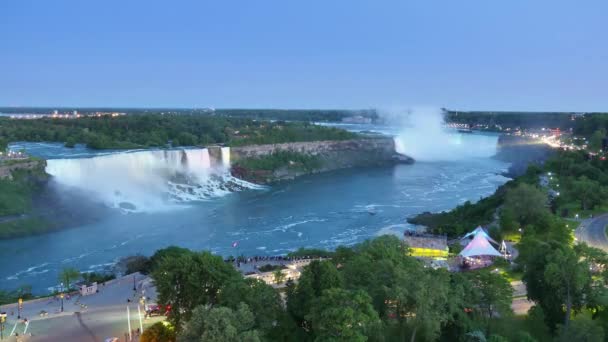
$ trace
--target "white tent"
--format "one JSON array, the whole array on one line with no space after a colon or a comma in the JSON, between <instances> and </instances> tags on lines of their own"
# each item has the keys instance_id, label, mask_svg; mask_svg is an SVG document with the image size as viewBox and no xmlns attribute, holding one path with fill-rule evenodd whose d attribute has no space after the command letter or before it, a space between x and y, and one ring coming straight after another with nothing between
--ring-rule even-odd
<instances>
[{"instance_id":1,"label":"white tent","mask_svg":"<svg viewBox=\"0 0 608 342\"><path fill-rule=\"evenodd\" d=\"M485 229L480 226L479 225L476 229L471 232L467 233L462 239L468 238L469 237L479 235L477 234L482 234L486 239L495 244L498 245L498 243L490 237L488 233L485 230Z\"/></svg>"},{"instance_id":2,"label":"white tent","mask_svg":"<svg viewBox=\"0 0 608 342\"><path fill-rule=\"evenodd\" d=\"M502 256L502 254L495 249L485 237L483 234L476 234L471 242L458 254L464 257L483 256Z\"/></svg>"}]
</instances>

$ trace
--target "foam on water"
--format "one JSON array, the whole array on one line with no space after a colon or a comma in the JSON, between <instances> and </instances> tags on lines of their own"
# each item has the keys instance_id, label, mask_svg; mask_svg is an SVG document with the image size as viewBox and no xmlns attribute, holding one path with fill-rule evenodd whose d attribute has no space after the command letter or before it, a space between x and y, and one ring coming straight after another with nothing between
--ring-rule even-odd
<instances>
[{"instance_id":1,"label":"foam on water","mask_svg":"<svg viewBox=\"0 0 608 342\"><path fill-rule=\"evenodd\" d=\"M115 153L87 158L54 159L48 160L46 170L58 184L83 190L107 205L129 212L162 211L180 208L179 204L224 196L235 191L246 189L260 189L261 187L231 176L229 172L230 160L230 151L228 147L221 147L222 167L212 168L208 149L164 150L138 151L123 153Z\"/></svg>"}]
</instances>

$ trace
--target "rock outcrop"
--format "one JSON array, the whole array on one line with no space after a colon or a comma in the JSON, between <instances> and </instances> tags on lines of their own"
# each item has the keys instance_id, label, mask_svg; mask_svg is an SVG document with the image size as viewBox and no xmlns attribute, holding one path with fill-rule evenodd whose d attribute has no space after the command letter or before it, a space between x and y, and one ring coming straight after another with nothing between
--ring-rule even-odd
<instances>
[{"instance_id":1,"label":"rock outcrop","mask_svg":"<svg viewBox=\"0 0 608 342\"><path fill-rule=\"evenodd\" d=\"M325 141L301 142L235 147L231 148L231 159L233 164L232 173L236 177L257 183L270 183L278 181L293 179L303 175L353 167L366 167L400 163L414 163L413 159L407 156L398 154L395 149L394 139L389 138L372 138L337 141ZM318 160L319 166L311 170L294 169L287 166L272 170L254 170L241 167L239 161L266 157L278 152L292 152L314 157Z\"/></svg>"},{"instance_id":2,"label":"rock outcrop","mask_svg":"<svg viewBox=\"0 0 608 342\"><path fill-rule=\"evenodd\" d=\"M0 179L13 179L13 172L25 171L29 174L36 176L38 178L42 178L46 179L47 176L45 172L46 162L45 160L36 160L26 159L28 160L18 161L13 160L5 164L0 163Z\"/></svg>"},{"instance_id":3,"label":"rock outcrop","mask_svg":"<svg viewBox=\"0 0 608 342\"><path fill-rule=\"evenodd\" d=\"M550 157L555 153L555 149L535 139L528 137L509 135L501 135L498 140L497 147L497 153L494 158L505 162L512 163L505 175L506 177L514 178L524 174L530 164L537 164L542 165Z\"/></svg>"}]
</instances>

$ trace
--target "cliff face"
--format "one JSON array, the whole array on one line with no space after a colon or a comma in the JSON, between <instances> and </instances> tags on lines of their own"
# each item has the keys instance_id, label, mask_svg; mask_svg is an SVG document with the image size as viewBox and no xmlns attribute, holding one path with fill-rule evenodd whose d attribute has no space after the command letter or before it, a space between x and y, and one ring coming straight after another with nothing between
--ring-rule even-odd
<instances>
[{"instance_id":1,"label":"cliff face","mask_svg":"<svg viewBox=\"0 0 608 342\"><path fill-rule=\"evenodd\" d=\"M42 181L47 179L48 175L45 173L46 161L42 160L26 160L22 161L14 161L10 163L6 164L0 164L0 179L6 179L13 180L13 172L21 172L25 173L34 180Z\"/></svg>"},{"instance_id":2,"label":"cliff face","mask_svg":"<svg viewBox=\"0 0 608 342\"><path fill-rule=\"evenodd\" d=\"M533 163L542 164L555 153L555 149L532 138L509 135L501 135L498 140L497 147L497 153L494 158L502 161L511 163L506 176L513 178L522 175L526 172L528 165Z\"/></svg>"},{"instance_id":3,"label":"cliff face","mask_svg":"<svg viewBox=\"0 0 608 342\"><path fill-rule=\"evenodd\" d=\"M353 167L365 167L399 163L412 163L414 159L396 153L393 139L387 138L378 138L374 139L362 139L338 141L324 141L288 143L265 145L255 145L231 148L232 174L237 177L257 183L269 183L296 178L303 175ZM291 167L293 163L289 161L285 166L270 170L252 169L240 166L242 161L267 157L280 152L287 152L301 154L315 159L316 168L306 169Z\"/></svg>"}]
</instances>

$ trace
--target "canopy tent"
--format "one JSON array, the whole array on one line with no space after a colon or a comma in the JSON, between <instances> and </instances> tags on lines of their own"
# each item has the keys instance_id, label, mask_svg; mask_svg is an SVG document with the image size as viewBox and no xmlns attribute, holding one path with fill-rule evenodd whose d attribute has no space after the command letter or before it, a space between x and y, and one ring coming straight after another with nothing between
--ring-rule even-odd
<instances>
[{"instance_id":1,"label":"canopy tent","mask_svg":"<svg viewBox=\"0 0 608 342\"><path fill-rule=\"evenodd\" d=\"M498 243L490 237L488 233L485 230L485 229L480 226L479 225L476 229L471 232L467 233L462 239L468 238L469 237L479 235L477 234L482 234L486 239L495 244L498 245Z\"/></svg>"},{"instance_id":2,"label":"canopy tent","mask_svg":"<svg viewBox=\"0 0 608 342\"><path fill-rule=\"evenodd\" d=\"M476 234L471 242L458 254L464 257L483 256L502 256L502 254L494 248L484 236L483 234Z\"/></svg>"}]
</instances>

